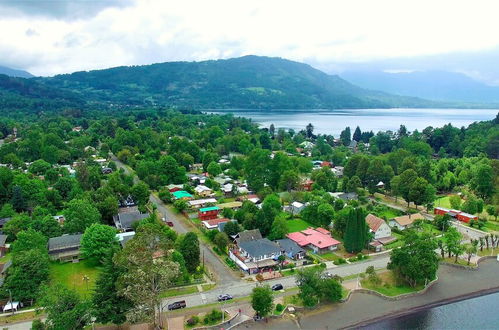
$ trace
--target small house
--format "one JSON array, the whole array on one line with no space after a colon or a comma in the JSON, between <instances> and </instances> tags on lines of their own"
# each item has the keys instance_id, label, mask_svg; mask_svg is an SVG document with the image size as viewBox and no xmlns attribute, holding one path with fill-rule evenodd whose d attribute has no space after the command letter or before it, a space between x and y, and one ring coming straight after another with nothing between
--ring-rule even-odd
<instances>
[{"instance_id":1,"label":"small house","mask_svg":"<svg viewBox=\"0 0 499 330\"><path fill-rule=\"evenodd\" d=\"M191 200L187 202L190 208L199 208L209 204L213 204L217 203L217 200L214 198L208 198L206 199Z\"/></svg>"},{"instance_id":2,"label":"small house","mask_svg":"<svg viewBox=\"0 0 499 330\"><path fill-rule=\"evenodd\" d=\"M183 185L177 184L171 184L166 187L170 193L175 193L173 192L184 190Z\"/></svg>"},{"instance_id":3,"label":"small house","mask_svg":"<svg viewBox=\"0 0 499 330\"><path fill-rule=\"evenodd\" d=\"M419 213L415 213L417 214L412 214L396 217L390 220L390 223L389 221L391 227L395 227L400 230L404 230L408 228L411 228L416 220L422 220L426 219Z\"/></svg>"},{"instance_id":4,"label":"small house","mask_svg":"<svg viewBox=\"0 0 499 330\"><path fill-rule=\"evenodd\" d=\"M282 254L291 259L298 260L303 259L305 256L305 250L289 238L286 238L278 240L275 241L276 243L281 249Z\"/></svg>"},{"instance_id":5,"label":"small house","mask_svg":"<svg viewBox=\"0 0 499 330\"><path fill-rule=\"evenodd\" d=\"M369 227L371 232L374 234L374 239L377 240L382 238L386 238L391 236L391 229L386 223L384 220L372 214L368 214L365 219L365 220Z\"/></svg>"},{"instance_id":6,"label":"small house","mask_svg":"<svg viewBox=\"0 0 499 330\"><path fill-rule=\"evenodd\" d=\"M434 214L437 215L445 215L449 213L450 211L449 209L441 207L435 207L434 210Z\"/></svg>"},{"instance_id":7,"label":"small house","mask_svg":"<svg viewBox=\"0 0 499 330\"><path fill-rule=\"evenodd\" d=\"M321 254L330 251L336 250L341 243L333 238L331 236L330 232L325 229L321 228L309 228L300 232L296 232L288 234L287 237L303 248L304 247L310 248L315 253Z\"/></svg>"},{"instance_id":8,"label":"small house","mask_svg":"<svg viewBox=\"0 0 499 330\"><path fill-rule=\"evenodd\" d=\"M206 186L202 185L199 185L195 187L194 190L196 194L202 197L208 197L213 195L213 190L210 188Z\"/></svg>"},{"instance_id":9,"label":"small house","mask_svg":"<svg viewBox=\"0 0 499 330\"><path fill-rule=\"evenodd\" d=\"M301 186L303 190L307 191L311 191L312 190L312 186L314 182L314 181L309 179L302 182Z\"/></svg>"},{"instance_id":10,"label":"small house","mask_svg":"<svg viewBox=\"0 0 499 330\"><path fill-rule=\"evenodd\" d=\"M141 213L137 210L138 211L126 212L119 212L117 215L113 216L113 218L116 228L120 230L121 231L130 231L133 229L133 225L134 223L146 218L150 215L146 213Z\"/></svg>"},{"instance_id":11,"label":"small house","mask_svg":"<svg viewBox=\"0 0 499 330\"><path fill-rule=\"evenodd\" d=\"M66 234L61 236L57 237L50 238L48 242L48 253L51 260L57 260L62 262L69 261L78 261L80 258L80 245L82 234L76 234L70 235Z\"/></svg>"},{"instance_id":12,"label":"small house","mask_svg":"<svg viewBox=\"0 0 499 330\"><path fill-rule=\"evenodd\" d=\"M217 218L220 211L220 208L217 206L209 206L211 207L207 207L199 209L198 213L198 217L201 221L214 219Z\"/></svg>"},{"instance_id":13,"label":"small house","mask_svg":"<svg viewBox=\"0 0 499 330\"><path fill-rule=\"evenodd\" d=\"M296 201L294 202L293 202L289 205L284 207L284 210L294 215L296 215L300 213L306 206L305 204Z\"/></svg>"},{"instance_id":14,"label":"small house","mask_svg":"<svg viewBox=\"0 0 499 330\"><path fill-rule=\"evenodd\" d=\"M478 217L474 215L463 212L461 212L455 216L460 221L467 223L468 223L472 220L478 220Z\"/></svg>"},{"instance_id":15,"label":"small house","mask_svg":"<svg viewBox=\"0 0 499 330\"><path fill-rule=\"evenodd\" d=\"M192 200L193 198L193 196L189 193L188 192L183 190L179 190L172 193L174 199L177 200Z\"/></svg>"},{"instance_id":16,"label":"small house","mask_svg":"<svg viewBox=\"0 0 499 330\"><path fill-rule=\"evenodd\" d=\"M125 245L125 244L135 236L135 232L133 231L129 232L120 233L116 234L116 237L123 249Z\"/></svg>"}]
</instances>

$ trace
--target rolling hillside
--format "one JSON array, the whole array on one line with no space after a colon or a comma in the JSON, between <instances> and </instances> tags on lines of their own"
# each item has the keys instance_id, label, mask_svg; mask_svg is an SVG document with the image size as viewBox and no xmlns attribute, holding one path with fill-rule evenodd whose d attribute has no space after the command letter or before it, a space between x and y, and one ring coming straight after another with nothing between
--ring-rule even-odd
<instances>
[{"instance_id":1,"label":"rolling hillside","mask_svg":"<svg viewBox=\"0 0 499 330\"><path fill-rule=\"evenodd\" d=\"M87 100L117 104L155 105L185 107L191 107L197 109L223 109L229 108L262 109L353 108L424 107L438 106L435 102L414 98L390 95L386 93L371 91L357 87L335 75L329 75L308 65L279 58L246 56L234 59L198 62L171 62L140 66L122 67L61 75L49 78L33 78L49 86L78 93Z\"/></svg>"}]
</instances>

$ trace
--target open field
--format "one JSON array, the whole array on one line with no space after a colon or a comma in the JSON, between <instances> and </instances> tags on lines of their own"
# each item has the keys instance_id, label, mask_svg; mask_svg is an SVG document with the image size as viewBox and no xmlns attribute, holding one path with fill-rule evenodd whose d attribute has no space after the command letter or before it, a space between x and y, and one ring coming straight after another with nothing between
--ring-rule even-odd
<instances>
[{"instance_id":1,"label":"open field","mask_svg":"<svg viewBox=\"0 0 499 330\"><path fill-rule=\"evenodd\" d=\"M95 282L101 270L100 268L88 260L84 260L77 263L66 263L52 262L50 265L50 278L53 283L59 283L69 288L77 291L80 295L84 296L91 293L95 285ZM88 279L88 281L84 280L85 275Z\"/></svg>"}]
</instances>

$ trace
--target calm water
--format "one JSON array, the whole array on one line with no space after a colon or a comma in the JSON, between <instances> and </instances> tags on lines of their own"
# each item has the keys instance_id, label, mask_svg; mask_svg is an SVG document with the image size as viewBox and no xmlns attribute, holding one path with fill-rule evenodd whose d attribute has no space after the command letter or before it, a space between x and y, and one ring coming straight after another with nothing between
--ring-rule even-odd
<instances>
[{"instance_id":1,"label":"calm water","mask_svg":"<svg viewBox=\"0 0 499 330\"><path fill-rule=\"evenodd\" d=\"M449 123L457 127L466 126L473 122L494 119L499 110L471 109L367 109L345 110L312 110L270 111L265 110L259 111L235 110L227 111L210 111L210 113L225 113L230 112L240 116L251 118L264 127L269 127L272 123L278 128L293 129L297 131L305 128L308 123L312 123L315 133L331 134L337 138L344 127L351 126L352 135L357 124L364 131L378 131L397 130L402 123L411 131L416 129L421 130L428 126L439 127Z\"/></svg>"},{"instance_id":2,"label":"calm water","mask_svg":"<svg viewBox=\"0 0 499 330\"><path fill-rule=\"evenodd\" d=\"M362 328L370 330L393 329L499 329L499 293L498 293L449 304L408 315L398 318L381 321Z\"/></svg>"}]
</instances>

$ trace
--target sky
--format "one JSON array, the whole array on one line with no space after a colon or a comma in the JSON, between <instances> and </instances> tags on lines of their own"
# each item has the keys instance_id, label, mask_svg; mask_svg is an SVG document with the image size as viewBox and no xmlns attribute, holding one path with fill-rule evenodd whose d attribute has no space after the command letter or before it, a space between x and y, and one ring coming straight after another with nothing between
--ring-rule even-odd
<instances>
[{"instance_id":1,"label":"sky","mask_svg":"<svg viewBox=\"0 0 499 330\"><path fill-rule=\"evenodd\" d=\"M499 2L495 0L430 0L323 0L298 1L262 0L175 0L0 0L0 65L26 70L36 75L51 75L126 65L138 65L170 61L192 61L236 57L250 54L281 57L307 63L327 72L361 69L392 70L445 70L462 72L490 84L499 84L499 21L497 17Z\"/></svg>"}]
</instances>

